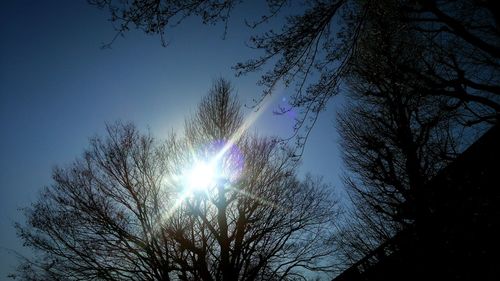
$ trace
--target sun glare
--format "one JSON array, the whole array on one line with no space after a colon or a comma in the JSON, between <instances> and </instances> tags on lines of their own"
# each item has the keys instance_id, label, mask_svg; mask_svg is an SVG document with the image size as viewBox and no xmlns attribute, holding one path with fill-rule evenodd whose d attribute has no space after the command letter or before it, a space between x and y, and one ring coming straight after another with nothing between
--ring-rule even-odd
<instances>
[{"instance_id":1,"label":"sun glare","mask_svg":"<svg viewBox=\"0 0 500 281\"><path fill-rule=\"evenodd\" d=\"M203 162L196 162L186 175L186 187L188 191L192 192L196 192L207 191L215 183L217 171L214 164Z\"/></svg>"}]
</instances>

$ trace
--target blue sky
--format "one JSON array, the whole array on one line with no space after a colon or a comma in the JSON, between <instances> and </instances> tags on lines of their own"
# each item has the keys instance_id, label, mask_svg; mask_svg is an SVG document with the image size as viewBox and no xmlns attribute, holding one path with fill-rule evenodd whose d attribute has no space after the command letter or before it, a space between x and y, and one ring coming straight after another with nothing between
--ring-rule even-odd
<instances>
[{"instance_id":1,"label":"blue sky","mask_svg":"<svg viewBox=\"0 0 500 281\"><path fill-rule=\"evenodd\" d=\"M118 38L111 49L101 49L101 44L112 39L114 32L107 13L87 5L85 1L55 1L18 0L0 2L0 119L1 125L0 156L0 281L13 269L16 263L12 250L29 255L16 237L13 222L23 220L18 208L27 206L36 199L38 190L50 184L51 169L56 165L65 165L80 155L92 136L103 132L105 124L118 120L135 122L143 131L148 129L159 138L182 128L184 118L194 111L198 102L207 92L213 79L223 77L232 81L243 103L251 104L253 99L260 97L261 89L256 84L258 73L235 79L231 66L259 53L244 46L250 32L243 24L243 15L250 19L259 13L260 7L252 3L241 7L233 14L226 39L222 40L223 26L203 26L199 19L190 19L174 29L168 30L169 47L162 47L159 38L134 31L126 34L126 38ZM300 172L324 176L325 181L339 187L340 161L334 123L334 115L340 99L336 98L322 116L312 134L306 147ZM292 90L278 89L273 95L271 105L260 116L253 129L265 135L278 134L285 137L291 133L292 120L287 117L273 115L272 110L285 101Z\"/></svg>"}]
</instances>

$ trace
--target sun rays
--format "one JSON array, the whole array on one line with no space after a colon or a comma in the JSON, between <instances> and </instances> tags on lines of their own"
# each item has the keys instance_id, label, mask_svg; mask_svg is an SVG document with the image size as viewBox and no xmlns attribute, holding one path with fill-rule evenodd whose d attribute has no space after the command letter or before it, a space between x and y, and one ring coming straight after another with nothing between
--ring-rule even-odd
<instances>
[{"instance_id":1,"label":"sun rays","mask_svg":"<svg viewBox=\"0 0 500 281\"><path fill-rule=\"evenodd\" d=\"M263 204L278 208L273 202L262 198L240 188L235 188L233 185L244 168L244 156L239 149L237 145L248 130L268 107L273 102L274 96L269 96L262 101L257 110L253 110L243 121L242 125L226 140L216 140L216 142L211 144L207 144L212 152L211 157L206 157L207 152L202 155L194 148L190 146L188 150L189 160L189 164L184 167L180 173L172 176L164 181L165 185L174 186L177 194L174 204L169 207L164 214L164 219L171 217L182 204L187 200L191 199L200 200L214 194L217 185L224 183L224 187Z\"/></svg>"}]
</instances>

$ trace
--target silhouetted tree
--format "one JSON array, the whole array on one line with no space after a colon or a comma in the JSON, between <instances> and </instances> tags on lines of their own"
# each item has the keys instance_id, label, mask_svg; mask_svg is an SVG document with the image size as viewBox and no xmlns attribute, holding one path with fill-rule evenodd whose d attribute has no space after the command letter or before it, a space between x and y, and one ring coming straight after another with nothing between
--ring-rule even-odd
<instances>
[{"instance_id":1,"label":"silhouetted tree","mask_svg":"<svg viewBox=\"0 0 500 281\"><path fill-rule=\"evenodd\" d=\"M162 143L149 135L143 135L131 124L107 126L107 138L94 138L82 157L66 168L55 168L53 175L54 183L43 190L38 201L26 210L26 225L17 224L20 238L39 254L22 265L16 277L27 280L294 280L314 276L314 272L327 273L332 270L333 247L329 246L332 236L336 207L328 187L319 180L308 177L300 181L295 174L296 161L290 157L290 151L271 138L264 138L247 134L239 103L231 93L230 83L220 79L200 104L194 116L186 121L184 137L172 136ZM209 163L215 172L212 178L199 182L203 177L203 171L185 172L198 163ZM193 184L207 185L205 190L188 189Z\"/></svg>"},{"instance_id":2,"label":"silhouetted tree","mask_svg":"<svg viewBox=\"0 0 500 281\"><path fill-rule=\"evenodd\" d=\"M368 20L364 23L374 32L362 35L357 51L347 70L347 78L349 87L347 91L348 101L343 113L338 116L338 127L341 135L344 158L348 171L345 183L353 205L347 214L348 222L342 225L343 231L339 237L345 258L351 262L358 260L400 230L415 224L422 213L423 199L421 193L428 181L453 159L457 152L464 148L468 140L472 142L473 136L463 137L463 123L470 119L469 111L446 97L429 94L435 91L435 84L412 72L405 72L406 69L424 69L429 65L422 60L423 48L419 43L419 37L412 33L409 25L398 24L400 10L384 6L373 6L367 15ZM371 13L384 14L384 17L369 16Z\"/></svg>"},{"instance_id":3,"label":"silhouetted tree","mask_svg":"<svg viewBox=\"0 0 500 281\"><path fill-rule=\"evenodd\" d=\"M263 56L235 65L238 75L259 70L268 63L272 65L271 69L262 76L261 83L267 87L263 95L269 95L278 81L295 84L296 91L291 100L291 106L301 108L296 130L309 130L331 97L337 94L346 72L346 68L356 55L364 36L378 32L368 22L373 19L382 19L396 15L386 13L380 7L398 11L397 18L392 18L392 23L415 35L418 44L423 67L414 68L402 65L401 70L433 85L433 91L427 94L445 97L469 110L473 118L468 120L470 124L483 121L496 122L500 108L499 95L500 36L498 27L500 15L492 0L483 1L465 0L444 0L438 1L426 0L406 1L383 0L369 1L347 0L303 1L292 4L286 0L267 0L269 11L250 27L266 23L270 17L286 16L281 30L273 30L250 38L250 45L265 52ZM199 16L206 23L222 22L227 25L231 11L240 1L196 0L192 1L142 0L128 2L108 0L88 0L92 4L110 10L113 21L118 23L118 33L121 34L131 26L135 26L149 33L157 33L163 36L166 29L189 16ZM298 134L299 143L303 143L305 134Z\"/></svg>"}]
</instances>

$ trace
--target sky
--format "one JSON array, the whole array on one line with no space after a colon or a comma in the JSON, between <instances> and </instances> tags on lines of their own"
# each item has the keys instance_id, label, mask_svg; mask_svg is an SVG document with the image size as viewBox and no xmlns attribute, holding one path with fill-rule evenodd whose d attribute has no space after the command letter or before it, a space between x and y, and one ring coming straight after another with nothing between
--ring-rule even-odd
<instances>
[{"instance_id":1,"label":"sky","mask_svg":"<svg viewBox=\"0 0 500 281\"><path fill-rule=\"evenodd\" d=\"M13 272L17 263L15 252L26 255L30 253L17 238L13 224L24 219L20 210L36 200L40 189L51 184L51 171L56 165L63 166L72 162L88 145L89 137L104 134L105 124L117 121L134 122L144 133L148 130L159 139L173 131L180 132L185 118L194 111L201 98L205 96L214 79L221 77L231 80L243 104L251 104L263 91L256 85L259 73L236 78L230 66L260 54L244 45L251 32L243 23L245 19L257 18L263 7L253 2L239 7L233 14L226 37L223 41L223 26L204 26L199 19L189 19L167 33L169 46L163 47L158 36L149 36L134 30L114 42L111 49L101 49L102 44L110 41L115 34L107 13L86 4L86 0L62 1L15 0L0 2L0 120L1 124L0 151L0 280L5 280L8 273ZM334 126L335 112L342 102L337 97L320 118L305 147L300 174L310 173L324 177L325 181L340 189L341 162L338 150L338 137ZM264 135L290 136L293 120L288 116L277 116L272 113L279 105L285 103L292 90L279 88L272 95L268 106L261 112L252 129Z\"/></svg>"}]
</instances>

